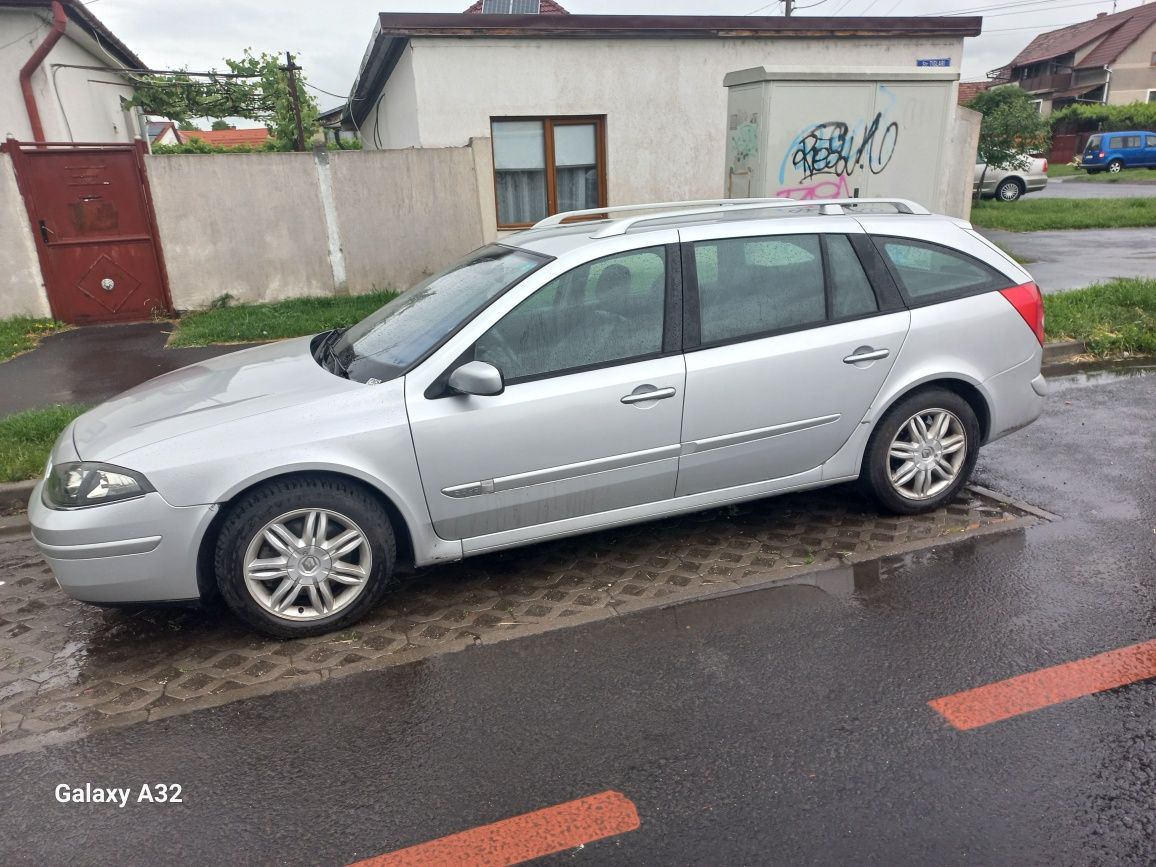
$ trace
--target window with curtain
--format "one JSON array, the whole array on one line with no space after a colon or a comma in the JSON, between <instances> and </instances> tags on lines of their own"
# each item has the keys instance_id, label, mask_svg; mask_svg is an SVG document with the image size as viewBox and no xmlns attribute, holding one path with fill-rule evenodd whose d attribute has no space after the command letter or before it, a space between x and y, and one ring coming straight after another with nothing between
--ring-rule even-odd
<instances>
[{"instance_id":1,"label":"window with curtain","mask_svg":"<svg viewBox=\"0 0 1156 867\"><path fill-rule=\"evenodd\" d=\"M555 213L605 206L604 119L599 116L492 120L492 131L498 223L503 228L526 226Z\"/></svg>"}]
</instances>

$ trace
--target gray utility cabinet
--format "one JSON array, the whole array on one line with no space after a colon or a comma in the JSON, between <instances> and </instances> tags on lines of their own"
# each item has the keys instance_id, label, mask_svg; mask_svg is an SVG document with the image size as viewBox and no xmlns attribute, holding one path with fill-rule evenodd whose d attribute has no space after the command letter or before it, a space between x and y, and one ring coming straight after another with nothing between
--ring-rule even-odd
<instances>
[{"instance_id":1,"label":"gray utility cabinet","mask_svg":"<svg viewBox=\"0 0 1156 867\"><path fill-rule=\"evenodd\" d=\"M780 196L802 199L887 196L912 199L934 211L943 211L946 182L945 162L949 159L958 75L937 70L872 73L789 73L756 68L729 73L724 82L729 91L724 195L734 198Z\"/></svg>"}]
</instances>

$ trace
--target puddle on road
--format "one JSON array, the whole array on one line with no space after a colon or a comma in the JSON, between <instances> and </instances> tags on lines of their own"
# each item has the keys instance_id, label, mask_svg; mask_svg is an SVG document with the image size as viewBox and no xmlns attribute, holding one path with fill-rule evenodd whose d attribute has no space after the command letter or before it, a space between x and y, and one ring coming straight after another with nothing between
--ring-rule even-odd
<instances>
[{"instance_id":1,"label":"puddle on road","mask_svg":"<svg viewBox=\"0 0 1156 867\"><path fill-rule=\"evenodd\" d=\"M948 545L854 563L846 566L805 574L776 583L773 587L796 586L814 587L840 600L865 607L869 607L882 601L888 589L888 582L913 568L931 563L950 564L974 561L981 551L989 556L994 552L1003 550L1005 556L1021 549L1026 542L1025 529L1021 527L1002 533L970 538Z\"/></svg>"}]
</instances>

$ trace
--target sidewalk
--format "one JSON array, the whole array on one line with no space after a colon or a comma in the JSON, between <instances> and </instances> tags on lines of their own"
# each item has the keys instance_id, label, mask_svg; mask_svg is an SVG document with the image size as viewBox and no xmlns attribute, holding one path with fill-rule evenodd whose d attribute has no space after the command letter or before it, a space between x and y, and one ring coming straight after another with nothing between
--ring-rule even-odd
<instances>
[{"instance_id":1,"label":"sidewalk","mask_svg":"<svg viewBox=\"0 0 1156 867\"><path fill-rule=\"evenodd\" d=\"M89 326L46 337L35 350L0 364L0 417L38 407L73 403L96 404L156 376L190 364L241 349L245 346L219 346L165 350L164 345L174 324L161 322L102 326Z\"/></svg>"}]
</instances>

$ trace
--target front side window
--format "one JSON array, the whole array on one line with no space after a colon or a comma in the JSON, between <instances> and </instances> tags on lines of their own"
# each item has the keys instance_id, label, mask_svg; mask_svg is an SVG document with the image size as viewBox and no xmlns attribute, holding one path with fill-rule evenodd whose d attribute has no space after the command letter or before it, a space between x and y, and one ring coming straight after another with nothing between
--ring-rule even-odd
<instances>
[{"instance_id":1,"label":"front side window","mask_svg":"<svg viewBox=\"0 0 1156 867\"><path fill-rule=\"evenodd\" d=\"M581 265L543 286L518 305L475 343L473 358L498 367L507 383L659 355L662 351L665 302L666 264L665 247L656 247L619 254Z\"/></svg>"},{"instance_id":2,"label":"front side window","mask_svg":"<svg viewBox=\"0 0 1156 867\"><path fill-rule=\"evenodd\" d=\"M873 240L901 286L912 300L933 300L938 296L954 296L1010 286L1007 278L991 267L966 255L934 244L908 239L877 237Z\"/></svg>"},{"instance_id":3,"label":"front side window","mask_svg":"<svg viewBox=\"0 0 1156 867\"><path fill-rule=\"evenodd\" d=\"M526 226L555 213L605 206L604 119L560 117L492 120L492 132L498 224L501 229Z\"/></svg>"},{"instance_id":4,"label":"front side window","mask_svg":"<svg viewBox=\"0 0 1156 867\"><path fill-rule=\"evenodd\" d=\"M549 258L518 249L495 244L482 248L446 270L423 281L353 326L340 337L334 348L340 362L351 378L363 382L371 378L386 381L402 374L500 294L547 262Z\"/></svg>"}]
</instances>

